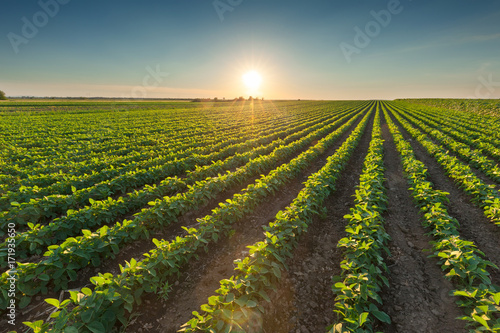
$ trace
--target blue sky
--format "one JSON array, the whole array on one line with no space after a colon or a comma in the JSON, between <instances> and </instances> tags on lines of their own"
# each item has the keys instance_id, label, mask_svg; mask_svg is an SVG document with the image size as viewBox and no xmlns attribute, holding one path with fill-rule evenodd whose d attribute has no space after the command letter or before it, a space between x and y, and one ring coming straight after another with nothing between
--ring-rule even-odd
<instances>
[{"instance_id":1,"label":"blue sky","mask_svg":"<svg viewBox=\"0 0 500 333\"><path fill-rule=\"evenodd\" d=\"M279 99L387 99L411 97L463 97L500 98L500 2L492 0L472 1L379 0L320 1L260 0L201 0L181 1L153 0L138 1L56 0L4 0L0 20L0 88L9 96L31 95L40 96L189 97L227 97L246 96L249 92L240 78L248 70L257 70L264 79L257 95ZM381 17L381 22L376 20L372 12ZM360 30L364 37L356 36Z\"/></svg>"}]
</instances>

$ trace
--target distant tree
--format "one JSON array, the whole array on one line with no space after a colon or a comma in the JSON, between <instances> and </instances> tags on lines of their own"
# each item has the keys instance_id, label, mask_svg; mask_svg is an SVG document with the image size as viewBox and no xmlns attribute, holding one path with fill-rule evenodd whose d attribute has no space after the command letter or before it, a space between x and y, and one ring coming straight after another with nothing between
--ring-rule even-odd
<instances>
[{"instance_id":1,"label":"distant tree","mask_svg":"<svg viewBox=\"0 0 500 333\"><path fill-rule=\"evenodd\" d=\"M214 101L217 102L218 101L218 97L214 97Z\"/></svg>"},{"instance_id":2,"label":"distant tree","mask_svg":"<svg viewBox=\"0 0 500 333\"><path fill-rule=\"evenodd\" d=\"M255 99L251 96L249 96L248 101L252 101Z\"/></svg>"},{"instance_id":3,"label":"distant tree","mask_svg":"<svg viewBox=\"0 0 500 333\"><path fill-rule=\"evenodd\" d=\"M240 96L238 99L238 101L245 101L244 97Z\"/></svg>"},{"instance_id":4,"label":"distant tree","mask_svg":"<svg viewBox=\"0 0 500 333\"><path fill-rule=\"evenodd\" d=\"M5 94L1 89L0 91L0 100L6 100L7 99Z\"/></svg>"}]
</instances>

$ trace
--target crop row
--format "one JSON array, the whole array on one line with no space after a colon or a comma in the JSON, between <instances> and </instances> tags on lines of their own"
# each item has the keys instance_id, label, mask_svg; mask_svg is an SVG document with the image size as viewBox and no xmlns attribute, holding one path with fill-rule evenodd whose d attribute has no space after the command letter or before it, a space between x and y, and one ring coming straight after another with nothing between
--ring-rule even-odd
<instances>
[{"instance_id":1,"label":"crop row","mask_svg":"<svg viewBox=\"0 0 500 333\"><path fill-rule=\"evenodd\" d=\"M324 210L323 202L335 189L335 183L356 147L373 112L369 112L363 119L349 137L335 153L328 157L326 165L316 173L309 176L304 188L287 208L276 215L276 220L264 228L265 234L265 240L250 246L250 255L243 259L235 261L237 275L230 278L222 280L216 296L212 296L208 299L208 303L201 306L202 313L193 312L194 317L184 325L181 331L188 332L209 331L213 332L218 331L224 332L252 330L251 324L264 312L264 307L260 303L264 300L269 301L268 292L276 288L281 277L281 273L286 267L286 258L292 256L292 252L301 234L307 231L308 224L312 222L312 217Z\"/></svg>"},{"instance_id":2,"label":"crop row","mask_svg":"<svg viewBox=\"0 0 500 333\"><path fill-rule=\"evenodd\" d=\"M165 150L182 152L189 148L194 148L193 152L202 153L207 151L206 147L210 147L220 141L220 135L214 136L214 133L200 132L191 128L184 128L193 120L183 118L183 122L178 125L170 124L168 131L158 136L150 136L146 142L142 144L135 142L131 148L127 148L127 154L123 157L123 152L114 157L110 151L108 155L93 158L76 163L71 163L61 170L61 165L47 165L37 168L30 167L21 169L14 164L10 164L5 167L4 172L20 177L17 187L28 187L32 186L45 187L55 182L77 180L80 187L84 186L85 182L94 182L101 181L104 173L123 173L135 169L139 166L137 162L147 163L150 159L159 155ZM253 124L242 124L236 129L224 131L225 136L231 136L240 137L244 135L248 136L256 127L261 130L279 128L293 121L296 122L301 120L288 116L269 123L268 119L259 119ZM123 142L123 146L131 146L129 142ZM312 115L304 114L302 120ZM50 188L45 191L51 194ZM84 178L74 178L79 176L85 176ZM91 172L91 175L84 175ZM70 146L65 148L69 150ZM48 174L47 169L51 171Z\"/></svg>"},{"instance_id":3,"label":"crop row","mask_svg":"<svg viewBox=\"0 0 500 333\"><path fill-rule=\"evenodd\" d=\"M380 110L377 110L372 131L372 138L355 196L355 206L345 218L349 220L346 229L346 236L339 241L338 248L344 248L345 258L341 263L342 276L335 276L333 290L336 295L335 311L338 316L338 321L328 328L330 332L340 332L373 331L372 326L376 319L386 323L391 323L389 316L378 308L376 304L383 304L379 293L384 285L389 287L387 279L384 275L388 270L383 258L383 253L390 254L387 244L390 238L384 228L384 219L382 215L386 209L388 201L384 184L384 167L383 140L381 136L380 119Z\"/></svg>"},{"instance_id":4,"label":"crop row","mask_svg":"<svg viewBox=\"0 0 500 333\"><path fill-rule=\"evenodd\" d=\"M222 172L238 167L247 163L252 159L268 154L281 145L286 145L330 124L335 123L340 119L346 119L353 111L346 111L319 123L315 121L308 122L291 129L281 132L266 138L269 144L260 146L242 154L237 153L223 161L221 160L206 166L196 166L196 169L188 173L186 178L181 180L177 178L167 178L157 186L147 187L141 190L131 193L126 197L121 197L115 200L110 198L106 200L93 202L92 205L54 220L46 226L30 225L31 230L16 236L16 256L20 259L35 254L40 254L43 248L63 240L70 236L75 236L83 229L89 229L112 221L122 215L139 208L156 199L182 191L186 191L189 186L208 177L213 177ZM0 267L4 267L5 262L3 259L6 254L0 251ZM288 134L283 140L279 138ZM0 248L5 247L0 244Z\"/></svg>"},{"instance_id":5,"label":"crop row","mask_svg":"<svg viewBox=\"0 0 500 333\"><path fill-rule=\"evenodd\" d=\"M245 136L248 138L256 134L254 130L297 120L301 117L310 116L312 111L307 113L292 114L272 114L265 110L257 111L251 115L257 117L252 123L243 117L237 117L227 114L223 119L228 117L235 118L229 125L218 120L219 125L213 123L212 119L206 119L207 114L196 114L190 118L181 117L169 118L168 126L161 127L157 124L150 124L137 128L135 122L141 120L140 115L134 114L133 123L127 122L109 130L104 122L110 121L101 119L102 114L97 114L97 123L88 125L92 118L83 118L82 123L86 125L82 128L84 137L80 139L74 137L72 128L65 130L66 124L61 124L61 128L51 131L45 135L36 135L36 141L39 145L41 140L56 140L57 148L62 148L62 153L82 155L84 165L72 164L68 165L69 170L64 172L56 167L61 164L65 165L72 160L71 156L66 156L61 162L52 148L46 153L51 157L40 165L44 168L56 168L54 177L69 182L73 176L77 176L80 170L89 169L88 181L99 181L94 177L103 177L106 172L116 172L131 162L123 161L117 164L112 162L114 151L110 149L104 151L104 156L93 154L95 142L99 140L100 131L108 139L113 140L116 136L123 137L118 144L123 147L118 155L132 155L131 159L138 154L145 154L144 163L151 157L161 157L166 149L170 151L191 146L205 148L204 143L214 143L220 140L221 133L231 133L235 137ZM24 168L29 171L30 177L39 178L43 182L43 178L49 175L41 175L41 171L33 168L33 148L20 154L30 162ZM23 192L28 191L22 179L14 177L11 182L11 191L15 191L23 184ZM12 177L12 167L17 164L11 163L0 163L3 172ZM6 147L19 149L18 145L13 145L12 140L22 136L16 131L16 135L5 142ZM107 171L87 167L96 163L104 163ZM60 118L52 117L40 123L42 127L53 121L60 121ZM77 149L70 146L72 142L83 143L84 147ZM36 123L36 117L29 117L30 121L25 127L34 128L32 122ZM121 115L108 115L114 120L120 120ZM82 185L82 178L75 186L78 190ZM71 194L71 186L65 186L64 190ZM42 189L38 189L38 194L53 194L50 190L46 193L41 193ZM86 155L82 148L91 149ZM135 164L131 163L129 167L133 169ZM126 134L132 130L133 136ZM7 155L6 161L12 156ZM176 134L183 131L182 135ZM143 136L143 140L137 138ZM65 193L58 191L60 195ZM5 192L7 188L3 187Z\"/></svg>"},{"instance_id":6,"label":"crop row","mask_svg":"<svg viewBox=\"0 0 500 333\"><path fill-rule=\"evenodd\" d=\"M123 187L123 178L133 178L134 174L140 169L146 170L152 168L158 168L165 164L179 163L186 168L192 167L193 163L202 163L205 159L218 150L223 150L239 143L242 144L254 130L254 126L246 125L246 135L237 135L232 132L225 132L213 140L203 140L203 136L198 136L195 142L190 142L183 144L174 140L170 140L168 145L172 147L168 149L168 154L163 153L159 154L153 158L145 160L139 163L132 162L119 167L118 168L113 165L108 166L108 168L79 176L75 175L61 175L64 179L50 185L44 188L22 186L10 192L3 194L1 200L1 205L4 209L12 202L24 203L47 195L68 195L75 191L78 193L82 192L86 194L91 191L96 186L111 183L113 184L118 183ZM276 123L267 127L263 127L259 132L256 137L268 136L273 134L276 130ZM254 139L248 141L252 143L258 140ZM180 168L177 172L181 172ZM210 159L205 160L210 162Z\"/></svg>"},{"instance_id":7,"label":"crop row","mask_svg":"<svg viewBox=\"0 0 500 333\"><path fill-rule=\"evenodd\" d=\"M500 226L500 195L494 185L488 185L478 178L467 164L460 161L457 157L453 157L449 155L447 150L433 142L427 136L416 129L399 116L397 112L391 112L394 116L413 138L417 140L436 160L443 168L449 177L453 179L467 194L471 196L474 203L483 209L485 215L494 223Z\"/></svg>"},{"instance_id":8,"label":"crop row","mask_svg":"<svg viewBox=\"0 0 500 333\"><path fill-rule=\"evenodd\" d=\"M436 125L430 126L401 110L398 110L406 119L410 121L432 137L437 140L437 142L448 148L456 154L472 165L478 168L486 174L491 179L500 184L500 169L495 161L483 155L480 150L471 149L471 147L464 143L458 142L444 132L443 128L437 130Z\"/></svg>"},{"instance_id":9,"label":"crop row","mask_svg":"<svg viewBox=\"0 0 500 333\"><path fill-rule=\"evenodd\" d=\"M161 154L162 150L166 149L171 142L177 142L178 146L192 146L196 145L187 134L179 135L175 132L176 129L180 131L184 129L181 125L172 124L159 135L152 132L149 137L139 138L145 134L140 130L132 137L123 133L131 128L121 127L112 131L104 130L103 134L108 140L118 133L123 136L119 143L115 143L113 148L109 147L101 153L97 154L95 145L96 141L100 141L98 124L91 124L82 138L79 138L72 133L64 133L65 136L54 139L60 133L54 132L48 133L48 137L37 135L35 141L31 138L25 140L37 142L41 140L55 140L60 149L51 149L41 152L34 152L32 148L19 155L23 156L23 163L16 163L10 155L10 162L1 168L16 178L18 186L49 186L52 181L67 177L76 176L93 170L97 172L112 167L119 169L122 165L148 159ZM71 147L74 142L85 145L82 147ZM35 155L44 159L37 164ZM13 145L12 149L20 149L18 145ZM190 134L196 134L196 130L192 129ZM145 128L150 128L152 124L148 124ZM207 136L203 141L211 139ZM16 143L7 142L11 145ZM16 190L15 186L12 190Z\"/></svg>"},{"instance_id":10,"label":"crop row","mask_svg":"<svg viewBox=\"0 0 500 333\"><path fill-rule=\"evenodd\" d=\"M432 242L433 256L438 258L442 269L446 274L446 278L452 281L456 289L453 294L461 298L456 303L465 308L466 316L460 318L467 321L471 326L479 331L490 330L496 331L500 330L500 320L498 316L500 312L500 288L492 284L487 269L489 267L497 268L494 264L484 259L484 254L476 248L472 242L461 239L458 230L458 221L448 214L446 207L448 193L433 189L432 183L427 180L427 170L422 162L416 159L411 146L403 137L386 112L384 113L387 122L401 156L405 173L414 199L424 217L423 225L431 230L434 241Z\"/></svg>"},{"instance_id":11,"label":"crop row","mask_svg":"<svg viewBox=\"0 0 500 333\"><path fill-rule=\"evenodd\" d=\"M91 264L98 266L103 258L111 256L124 244L143 235L147 237L148 229L156 225L167 225L174 221L182 213L192 210L218 193L240 183L247 178L271 168L288 156L288 157L334 129L336 124L330 124L287 146L278 147L269 155L261 156L238 170L206 181L198 182L187 192L155 201L152 208L145 210L132 221L126 221L111 228L104 227L93 233L85 231L83 237L71 238L59 246L55 245L51 246L46 254L46 259L38 264L20 264L17 270L19 296L25 295L23 305L29 303L30 296L40 292L45 293L49 286L58 289L67 287L68 280L76 280L76 270ZM303 167L305 162L318 155L319 151L312 147L288 164L271 173L268 177L256 181L256 185L250 185L233 205L241 208L239 202L253 202L253 198L267 193L287 179L286 171L288 166L293 165L295 172ZM359 116L359 114L332 133L327 136L330 143L348 128ZM2 275L2 292L5 292L8 271ZM182 241L176 240L174 245L179 247ZM227 208L220 213L229 214ZM238 216L242 213L237 211L234 215Z\"/></svg>"},{"instance_id":12,"label":"crop row","mask_svg":"<svg viewBox=\"0 0 500 333\"><path fill-rule=\"evenodd\" d=\"M60 308L54 315L56 321L51 325L56 331L70 327L83 331L105 332L110 330L118 319L124 325L126 321L125 310L132 311L135 303L140 304L142 292L159 292L165 295L169 290L168 278L179 273L179 269L209 243L214 242L229 232L233 223L252 211L258 203L306 169L308 165L339 137L355 121L353 117L344 127L331 133L287 164L282 165L246 188L242 194L237 194L226 203L221 203L219 208L213 210L213 214L207 216L199 221L199 227L187 229L188 235L171 241L163 241L153 240L158 247L146 254L146 259L139 262L133 259L122 269L121 275L101 274L90 279L95 286L94 292L87 288L81 290L86 296L79 300L76 292L72 293L71 300L64 301L60 304L54 300L48 300ZM31 325L49 325L39 322ZM79 303L74 307L70 307L70 303Z\"/></svg>"},{"instance_id":13,"label":"crop row","mask_svg":"<svg viewBox=\"0 0 500 333\"><path fill-rule=\"evenodd\" d=\"M59 195L53 195L45 197L41 199L33 199L29 202L20 204L6 213L0 221L0 225L12 222L19 224L24 224L28 222L37 223L40 219L53 217L71 208L77 207L84 204L91 199L96 199L105 198L109 195L116 192L125 192L127 189L158 181L166 177L182 173L188 170L194 169L198 165L205 165L213 161L230 156L237 152L243 152L250 148L269 142L279 137L278 135L282 135L292 132L276 132L255 139L240 143L236 140L232 138L226 138L224 145L226 147L217 152L216 150L223 147L215 146L206 149L215 151L207 155L198 155L194 154L186 156L183 158L175 153L171 153L171 161L155 168L143 169L137 170L118 177L111 181L106 181L85 189L75 191L72 195L65 196Z\"/></svg>"},{"instance_id":14,"label":"crop row","mask_svg":"<svg viewBox=\"0 0 500 333\"><path fill-rule=\"evenodd\" d=\"M497 117L488 116L482 115L478 115L474 113L455 111L455 110L436 108L428 108L427 114L439 114L445 116L447 120L451 121L453 124L465 126L478 134L484 134L495 142L497 142L500 137L498 131L500 128L500 124ZM423 109L425 106L419 106L418 109ZM415 108L415 104L409 108Z\"/></svg>"},{"instance_id":15,"label":"crop row","mask_svg":"<svg viewBox=\"0 0 500 333\"><path fill-rule=\"evenodd\" d=\"M228 128L232 125L225 124L214 116L197 111L179 110L164 112L160 110L137 111L133 113L123 112L95 112L77 115L69 114L30 114L28 118L22 114L10 116L3 129L4 137L9 138L9 142L13 142L10 160L13 164L17 162L26 166L42 161L48 156L56 158L61 154L69 153L68 157L76 157L77 161L86 154L96 157L104 156L108 151L114 154L121 155L129 149L122 145L122 141L128 141L132 138L138 146L151 144L154 134L175 134L175 130L180 128L180 134L184 129L201 133L215 127ZM16 150L26 153L27 149L33 153L27 156L16 154ZM201 116L206 119L203 124L196 124L195 120ZM25 125L16 133L15 128L19 124ZM96 136L93 141L89 136L89 132ZM232 117L237 122L243 120ZM165 127L166 123L173 127ZM185 120L190 120L186 125Z\"/></svg>"},{"instance_id":16,"label":"crop row","mask_svg":"<svg viewBox=\"0 0 500 333\"><path fill-rule=\"evenodd\" d=\"M34 177L42 173L31 168L35 163L34 158L39 154L32 149L21 149L15 141L17 139L32 141L42 146L47 146L46 141L54 142L55 147L48 150L41 166L48 168L57 167L60 163L65 164L76 156L87 165L92 165L94 161L111 165L107 160L116 152L110 147L106 147L100 155L93 154L97 149L95 143L105 138L111 140L120 139L118 143L123 148L116 154L121 155L144 153L148 156L163 156L165 149L160 149L176 136L176 128L186 129L185 139L191 141L194 146L202 146L203 136L208 132L215 138L232 130L238 137L244 128L253 129L246 132L253 137L256 133L251 130L261 128L260 124L268 124L282 122L286 119L300 120L299 118L318 114L317 110L325 109L325 105L309 103L312 107L303 112L298 106L287 107L293 103L279 103L286 108L286 112L270 104L255 109L247 107L228 114L225 106L208 112L199 108L196 112L185 110L159 110L144 112L98 112L82 115L49 114L44 117L32 114L16 113L2 118L0 135L7 139L0 142L4 148L0 152L4 158L0 160L0 182L0 192L5 192L8 187L7 183L20 187L20 177L14 177L11 169L16 155L15 150L21 150L18 155L26 161L26 167ZM70 176L74 172L78 172L86 166L70 164L60 177ZM78 149L70 147L74 142L81 145ZM145 119L149 120L143 127L140 122ZM170 152L176 146L171 144L168 148ZM92 173L95 168L86 168ZM340 103L345 106L350 103ZM120 162L115 168L120 167Z\"/></svg>"},{"instance_id":17,"label":"crop row","mask_svg":"<svg viewBox=\"0 0 500 333\"><path fill-rule=\"evenodd\" d=\"M478 129L468 127L461 123L451 122L446 114L441 114L437 112L427 113L420 109L412 109L412 114L435 128L441 129L445 133L449 135L455 139L467 144L477 149L481 152L490 156L498 160L500 159L500 149L496 145L496 140L492 140L491 135L480 133Z\"/></svg>"},{"instance_id":18,"label":"crop row","mask_svg":"<svg viewBox=\"0 0 500 333\"><path fill-rule=\"evenodd\" d=\"M498 99L479 99L475 100L467 99L415 99L407 101L416 104L421 104L440 108L445 110L450 113L457 113L468 116L475 119L495 118L499 115L500 108L500 104L498 103Z\"/></svg>"},{"instance_id":19,"label":"crop row","mask_svg":"<svg viewBox=\"0 0 500 333\"><path fill-rule=\"evenodd\" d=\"M99 155L95 154L96 147L88 149L91 156L86 159L75 161L71 159L67 160L59 160L60 156L64 156L64 152L76 150L80 153L79 146L84 142L88 145L93 143L89 134L89 130L81 135L77 135L74 133L64 133L65 137L58 138L63 149L59 156L49 148L46 152L37 152L40 154L51 156L57 163L50 165L44 163L38 164L31 161L33 165L17 164L13 161L5 166L4 170L20 178L21 180L21 185L29 185L24 182L33 182L33 185L43 186L35 182L48 182L47 177L61 177L63 173L71 172L71 175L79 175L91 170L99 171L104 168L109 168L112 164L116 167L131 162L147 159L154 154L158 154L161 150L167 148L170 141L175 142L182 146L190 142L189 133L198 135L197 131L192 128L186 128L179 124L172 124L171 127L164 131L160 136L152 137L150 133L137 133L138 137L134 137L134 145L132 146L129 141L117 142L117 149L111 149L105 150ZM204 136L203 141L211 139L211 137L200 133L199 136ZM188 124L191 120L188 117L184 122ZM24 140L35 140L37 136ZM10 144L16 144L14 137ZM72 144L78 143L78 147L73 147ZM153 124L143 124L143 126L150 126ZM50 133L56 136L56 133ZM63 141L66 138L68 142Z\"/></svg>"},{"instance_id":20,"label":"crop row","mask_svg":"<svg viewBox=\"0 0 500 333\"><path fill-rule=\"evenodd\" d=\"M18 166L36 166L64 164L68 161L85 161L92 158L102 159L114 155L125 155L135 150L150 150L176 134L176 129L186 130L188 134L183 136L194 141L192 134L200 135L208 133L216 137L219 132L235 131L250 123L249 116L256 116L254 123L273 121L304 114L301 110L304 106L294 106L289 103L280 103L280 107L286 108L286 112L269 103L255 109L250 106L234 109L221 107L211 110L184 108L180 110L174 108L142 111L125 112L121 111L102 112L98 110L90 113L75 114L53 113L33 114L17 113L3 117L5 121L0 126L6 149L0 152L11 164L22 163ZM28 148L22 147L25 140L28 144ZM307 103L313 107L316 103Z\"/></svg>"}]
</instances>

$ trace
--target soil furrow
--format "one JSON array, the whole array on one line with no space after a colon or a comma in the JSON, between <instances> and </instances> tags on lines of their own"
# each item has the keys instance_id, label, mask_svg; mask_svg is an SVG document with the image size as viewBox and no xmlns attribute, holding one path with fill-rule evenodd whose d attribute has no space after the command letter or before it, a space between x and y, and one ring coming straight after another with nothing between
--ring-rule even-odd
<instances>
[{"instance_id":1,"label":"soil furrow","mask_svg":"<svg viewBox=\"0 0 500 333\"><path fill-rule=\"evenodd\" d=\"M353 196L363 167L363 162L369 147L373 122L373 115L362 136L358 146L351 156L349 163L336 184L336 190L323 202L327 211L326 216L318 216L314 218L307 231L300 240L291 258L287 260L288 270L282 277L281 287L271 295L271 302L264 305L266 309L264 320L263 331L276 333L295 332L303 333L314 332L325 332L327 326L333 323L335 316L333 311L335 295L332 291L332 276L341 274L340 263L343 259L343 251L337 247L338 241L346 235L345 228L347 221L344 217L354 205L354 200Z\"/></svg>"},{"instance_id":2,"label":"soil furrow","mask_svg":"<svg viewBox=\"0 0 500 333\"><path fill-rule=\"evenodd\" d=\"M400 130L406 140L410 141L416 157L424 163L428 169L429 179L438 189L449 193L448 197L450 202L447 205L450 215L456 218L460 224L459 231L461 236L466 240L473 241L480 250L485 253L487 259L500 267L500 248L498 245L498 239L500 239L500 228L489 220L484 214L483 210L472 203L471 197L456 185L453 180L446 175L441 167L435 159L429 155L425 148L416 140L411 141L411 137L409 133L400 126ZM500 270L491 268L489 270L493 281L496 285L500 285Z\"/></svg>"},{"instance_id":3,"label":"soil furrow","mask_svg":"<svg viewBox=\"0 0 500 333\"><path fill-rule=\"evenodd\" d=\"M427 138L431 140L435 144L444 148L450 156L455 157L461 162L469 166L474 174L484 183L490 185L494 185L498 187L498 183L490 178L480 169L473 166L471 162L468 161L464 158L460 156L455 152L451 150L443 144L442 144L437 140L433 137L427 134ZM413 139L409 133L401 126L402 133L404 132L405 139L412 143L418 141ZM426 134L421 128L412 123L406 119L413 127L418 129L424 134ZM472 149L476 149L465 143L463 143ZM394 117L394 121L398 123L396 119ZM443 133L447 135L444 131ZM458 142L460 141L454 140Z\"/></svg>"},{"instance_id":4,"label":"soil furrow","mask_svg":"<svg viewBox=\"0 0 500 333\"><path fill-rule=\"evenodd\" d=\"M382 134L385 141L384 146L386 177L386 184L388 199L388 209L385 215L385 229L391 237L389 244L391 255L387 258L389 287L384 289L382 295L383 304L382 308L391 317L392 325L380 325L380 330L390 333L395 332L442 332L443 327L447 327L447 332L466 332L464 323L454 318L463 314L455 304L454 300L449 294L453 289L452 284L446 280L435 258L428 257L430 247L429 243L432 239L426 235L427 231L421 225L421 214L413 202L406 179L404 177L400 157L387 124L383 120L382 129Z\"/></svg>"}]
</instances>

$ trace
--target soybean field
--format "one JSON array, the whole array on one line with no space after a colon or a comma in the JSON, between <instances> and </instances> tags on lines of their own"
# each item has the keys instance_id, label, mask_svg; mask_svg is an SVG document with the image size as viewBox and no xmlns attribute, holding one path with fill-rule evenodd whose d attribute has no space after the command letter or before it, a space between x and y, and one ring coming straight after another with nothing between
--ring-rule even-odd
<instances>
[{"instance_id":1,"label":"soybean field","mask_svg":"<svg viewBox=\"0 0 500 333\"><path fill-rule=\"evenodd\" d=\"M419 100L383 101L133 101L1 101L0 106L0 332L275 332L500 332L500 129L500 104L498 100Z\"/></svg>"}]
</instances>

